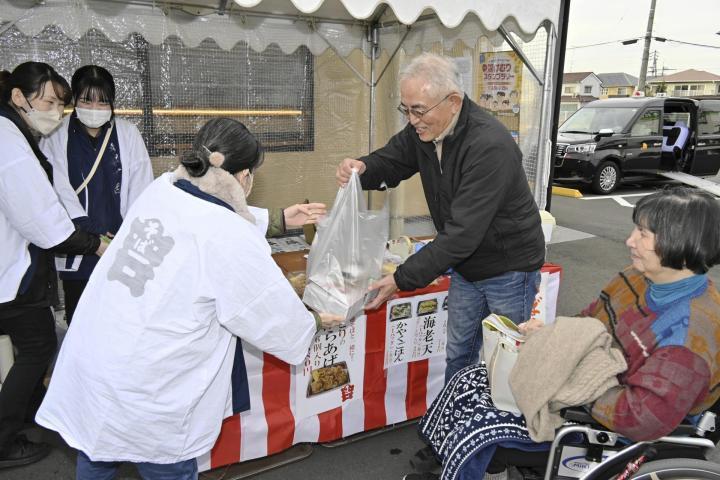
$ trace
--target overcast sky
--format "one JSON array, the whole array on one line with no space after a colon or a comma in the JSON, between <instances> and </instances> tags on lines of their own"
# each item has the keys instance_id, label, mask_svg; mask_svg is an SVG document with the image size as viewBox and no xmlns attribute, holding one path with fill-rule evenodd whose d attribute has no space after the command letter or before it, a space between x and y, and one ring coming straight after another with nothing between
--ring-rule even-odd
<instances>
[{"instance_id":1,"label":"overcast sky","mask_svg":"<svg viewBox=\"0 0 720 480\"><path fill-rule=\"evenodd\" d=\"M645 36L651 0L570 0L570 16L564 72L592 71L596 73L625 72L637 77L640 71L643 47L643 39L632 45L622 45L620 41ZM653 36L688 42L720 46L720 14L720 0L656 0L653 30ZM662 43L652 40L648 65L652 69L652 52L657 50L657 71L660 76L662 67L666 66L665 75L692 68L720 75L720 48L715 49L669 42ZM603 42L613 42L605 45L580 48L571 48Z\"/></svg>"}]
</instances>

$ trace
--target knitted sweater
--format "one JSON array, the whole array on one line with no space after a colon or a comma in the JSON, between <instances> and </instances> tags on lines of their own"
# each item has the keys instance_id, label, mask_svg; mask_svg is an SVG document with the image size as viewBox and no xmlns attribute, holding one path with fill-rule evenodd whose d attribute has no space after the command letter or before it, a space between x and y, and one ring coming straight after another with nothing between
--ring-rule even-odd
<instances>
[{"instance_id":1,"label":"knitted sweater","mask_svg":"<svg viewBox=\"0 0 720 480\"><path fill-rule=\"evenodd\" d=\"M565 421L559 412L564 408L591 403L609 389L618 386L618 375L626 370L627 366L622 354L617 348L611 348L612 338L601 322L593 318L558 317L555 322L531 334L521 349L510 376L510 384L513 395L521 412L525 416L530 437L536 442L553 441L556 431Z\"/></svg>"},{"instance_id":2,"label":"knitted sweater","mask_svg":"<svg viewBox=\"0 0 720 480\"><path fill-rule=\"evenodd\" d=\"M612 280L601 293L600 297L583 311L582 315L600 319L614 338L615 346L623 350L629 369L619 377L620 385L609 390L593 403L592 416L605 426L636 441L658 438L672 432L688 414L697 414L709 408L720 396L720 364L720 295L710 280L686 296L661 308L648 297L649 282L637 271L629 267Z\"/></svg>"}]
</instances>

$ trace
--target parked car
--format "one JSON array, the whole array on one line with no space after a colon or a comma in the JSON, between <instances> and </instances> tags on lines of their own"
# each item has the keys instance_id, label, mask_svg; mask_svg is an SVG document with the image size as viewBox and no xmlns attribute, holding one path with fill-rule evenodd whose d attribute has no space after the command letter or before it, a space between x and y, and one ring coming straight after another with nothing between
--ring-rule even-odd
<instances>
[{"instance_id":1,"label":"parked car","mask_svg":"<svg viewBox=\"0 0 720 480\"><path fill-rule=\"evenodd\" d=\"M715 176L720 168L720 99L699 100L688 98L658 97L618 98L593 101L577 111L563 123L558 132L553 179L580 180L591 183L593 191L600 194L610 194L624 178L653 175L660 171L679 171L698 176Z\"/></svg>"}]
</instances>

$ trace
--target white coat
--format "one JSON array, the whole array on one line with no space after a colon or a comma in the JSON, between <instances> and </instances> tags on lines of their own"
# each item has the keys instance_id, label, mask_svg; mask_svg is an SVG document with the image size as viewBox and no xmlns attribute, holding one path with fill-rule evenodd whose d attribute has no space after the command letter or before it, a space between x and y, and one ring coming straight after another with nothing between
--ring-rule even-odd
<instances>
[{"instance_id":1,"label":"white coat","mask_svg":"<svg viewBox=\"0 0 720 480\"><path fill-rule=\"evenodd\" d=\"M257 227L230 210L195 197L174 186L174 173L166 173L153 182L132 206L119 232L94 270L62 346L49 389L35 420L41 425L59 432L69 445L86 453L92 460L172 463L194 458L209 451L215 443L223 419L230 414L231 400L230 380L236 341L234 335L286 362L297 365L304 360L316 329L313 315L307 311L271 257L269 245Z\"/></svg>"},{"instance_id":2,"label":"white coat","mask_svg":"<svg viewBox=\"0 0 720 480\"><path fill-rule=\"evenodd\" d=\"M120 213L124 219L128 208L142 192L153 180L152 165L145 144L136 126L123 119L115 117L114 121L117 132L122 170L121 177L120 206ZM71 218L76 218L88 215L69 181L67 151L68 134L70 115L64 118L60 127L48 137L41 140L40 147L47 157L54 170L54 186L62 202ZM91 198L85 205L92 205Z\"/></svg>"},{"instance_id":3,"label":"white coat","mask_svg":"<svg viewBox=\"0 0 720 480\"><path fill-rule=\"evenodd\" d=\"M64 241L73 233L75 229L52 187L45 172L24 136L8 118L0 117L0 144L2 148L0 166L0 245L3 252L0 256L0 303L9 302L16 298L21 281L31 262L28 246L32 243L43 249L48 249Z\"/></svg>"}]
</instances>

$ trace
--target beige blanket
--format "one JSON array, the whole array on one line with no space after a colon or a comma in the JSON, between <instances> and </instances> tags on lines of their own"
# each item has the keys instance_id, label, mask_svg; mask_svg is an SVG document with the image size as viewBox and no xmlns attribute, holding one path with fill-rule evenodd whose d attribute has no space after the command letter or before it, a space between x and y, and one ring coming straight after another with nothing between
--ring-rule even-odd
<instances>
[{"instance_id":1,"label":"beige blanket","mask_svg":"<svg viewBox=\"0 0 720 480\"><path fill-rule=\"evenodd\" d=\"M531 334L521 349L516 363L510 375L510 386L518 406L526 419L530 436L535 442L549 441L554 438L555 431L564 421L559 412L563 408L591 403L611 387L618 385L617 375L625 371L628 367L621 351L612 347L612 338L600 320L588 317L558 317L555 322Z\"/></svg>"}]
</instances>

